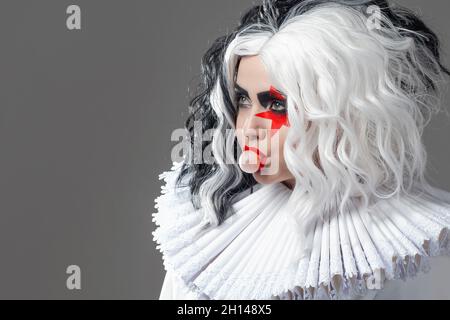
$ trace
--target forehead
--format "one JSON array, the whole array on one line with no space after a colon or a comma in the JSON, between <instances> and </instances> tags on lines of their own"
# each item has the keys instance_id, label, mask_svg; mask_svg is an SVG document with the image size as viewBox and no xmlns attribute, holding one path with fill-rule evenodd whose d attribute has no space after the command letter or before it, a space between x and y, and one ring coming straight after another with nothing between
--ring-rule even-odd
<instances>
[{"instance_id":1,"label":"forehead","mask_svg":"<svg viewBox=\"0 0 450 320\"><path fill-rule=\"evenodd\" d=\"M256 55L254 56L246 56L241 58L240 61L237 72L236 83L242 87L250 91L267 90L270 86L270 80L268 74L264 65L260 57Z\"/></svg>"}]
</instances>

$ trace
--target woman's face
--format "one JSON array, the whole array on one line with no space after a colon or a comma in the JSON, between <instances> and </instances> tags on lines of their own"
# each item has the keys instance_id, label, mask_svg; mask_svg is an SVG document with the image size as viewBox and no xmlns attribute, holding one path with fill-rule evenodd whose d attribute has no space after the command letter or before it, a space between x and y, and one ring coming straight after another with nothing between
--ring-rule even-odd
<instances>
[{"instance_id":1,"label":"woman's face","mask_svg":"<svg viewBox=\"0 0 450 320\"><path fill-rule=\"evenodd\" d=\"M258 150L263 163L258 171L252 174L256 181L263 184L282 182L291 189L295 186L295 179L288 169L286 165L283 153L284 149L284 144L289 127L287 116L287 97L270 83L269 77L259 55L242 57L239 65L235 87L236 104L238 108L236 123L236 135L239 144L243 150Z\"/></svg>"}]
</instances>

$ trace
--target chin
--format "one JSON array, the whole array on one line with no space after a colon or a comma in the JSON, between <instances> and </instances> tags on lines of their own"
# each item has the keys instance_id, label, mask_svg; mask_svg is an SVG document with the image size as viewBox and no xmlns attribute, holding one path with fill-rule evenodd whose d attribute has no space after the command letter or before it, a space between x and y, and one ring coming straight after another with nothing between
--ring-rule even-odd
<instances>
[{"instance_id":1,"label":"chin","mask_svg":"<svg viewBox=\"0 0 450 320\"><path fill-rule=\"evenodd\" d=\"M281 181L278 175L262 174L261 171L259 171L255 173L254 172L253 176L258 183L265 184L272 184Z\"/></svg>"}]
</instances>

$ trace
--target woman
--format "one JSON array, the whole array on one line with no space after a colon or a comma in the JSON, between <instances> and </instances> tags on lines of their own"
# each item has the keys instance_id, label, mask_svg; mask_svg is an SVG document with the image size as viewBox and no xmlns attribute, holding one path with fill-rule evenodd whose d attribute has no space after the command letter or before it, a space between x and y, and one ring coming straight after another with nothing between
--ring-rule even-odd
<instances>
[{"instance_id":1,"label":"woman","mask_svg":"<svg viewBox=\"0 0 450 320\"><path fill-rule=\"evenodd\" d=\"M163 255L166 275L159 299L353 299L450 298L450 281L438 271L450 267L448 232L450 225L450 193L431 186L425 178L426 152L421 140L423 130L433 113L439 111L441 85L450 73L440 62L439 42L435 34L412 12L390 5L385 1L268 0L246 12L237 30L217 40L204 56L202 68L204 81L201 92L191 102L191 113L186 125L191 137L191 153L161 176L165 181L162 194L156 201L154 220L158 227L153 234ZM213 130L212 143L202 141L199 149L195 127L199 122L202 131ZM198 161L209 150L213 159ZM423 288L410 296L414 286Z\"/></svg>"}]
</instances>

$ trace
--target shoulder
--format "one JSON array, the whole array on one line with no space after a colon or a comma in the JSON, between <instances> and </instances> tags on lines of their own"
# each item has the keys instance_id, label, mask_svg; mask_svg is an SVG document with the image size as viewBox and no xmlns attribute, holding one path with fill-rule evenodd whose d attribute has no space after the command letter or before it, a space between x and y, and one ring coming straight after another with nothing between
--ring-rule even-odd
<instances>
[{"instance_id":1,"label":"shoulder","mask_svg":"<svg viewBox=\"0 0 450 320\"><path fill-rule=\"evenodd\" d=\"M430 268L428 272L418 274L417 276L403 280L399 279L387 281L385 283L384 288L377 293L374 298L379 300L404 299L450 299L450 257L446 255L439 256L430 258Z\"/></svg>"}]
</instances>

